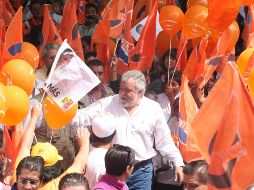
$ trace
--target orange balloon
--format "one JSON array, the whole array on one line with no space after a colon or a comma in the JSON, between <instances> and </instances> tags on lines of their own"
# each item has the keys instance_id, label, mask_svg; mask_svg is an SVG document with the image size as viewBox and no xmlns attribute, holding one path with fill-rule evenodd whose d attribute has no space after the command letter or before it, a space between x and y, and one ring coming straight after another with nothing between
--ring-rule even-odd
<instances>
[{"instance_id":1,"label":"orange balloon","mask_svg":"<svg viewBox=\"0 0 254 190\"><path fill-rule=\"evenodd\" d=\"M21 122L26 116L29 110L29 104L30 104L28 95L27 94L23 89L17 86L7 86L6 89L7 94L6 96L7 102L7 106L8 106L4 117L3 118L1 123L6 124L4 125L12 126L17 124Z\"/></svg>"},{"instance_id":2,"label":"orange balloon","mask_svg":"<svg viewBox=\"0 0 254 190\"><path fill-rule=\"evenodd\" d=\"M254 69L252 69L250 75L249 74L248 84L248 88L250 93L253 98L254 98Z\"/></svg>"},{"instance_id":3,"label":"orange balloon","mask_svg":"<svg viewBox=\"0 0 254 190\"><path fill-rule=\"evenodd\" d=\"M204 6L207 7L208 5L208 4L207 0L188 0L187 5L187 9L188 9L193 6L198 5Z\"/></svg>"},{"instance_id":4,"label":"orange balloon","mask_svg":"<svg viewBox=\"0 0 254 190\"><path fill-rule=\"evenodd\" d=\"M182 29L183 19L184 21L184 15L182 11L179 7L171 5L170 5L162 8L160 13L159 20L161 26L163 30L164 31L170 35L172 36L174 35Z\"/></svg>"},{"instance_id":5,"label":"orange balloon","mask_svg":"<svg viewBox=\"0 0 254 190\"><path fill-rule=\"evenodd\" d=\"M36 47L32 44L27 42L23 42L21 52L22 59L26 61L32 66L34 70L38 67L39 61L39 53Z\"/></svg>"},{"instance_id":6,"label":"orange balloon","mask_svg":"<svg viewBox=\"0 0 254 190\"><path fill-rule=\"evenodd\" d=\"M12 84L20 87L25 90L28 95L30 95L32 92L34 87L35 81L35 76L33 68L25 61L20 59L14 59L9 61L3 66L2 71L10 75L12 79Z\"/></svg>"},{"instance_id":7,"label":"orange balloon","mask_svg":"<svg viewBox=\"0 0 254 190\"><path fill-rule=\"evenodd\" d=\"M165 52L169 50L170 46L170 36L166 33L163 31L161 31L157 37L156 42L156 49L157 55L162 56ZM171 48L176 48L178 47L179 39L177 35L174 35L171 39Z\"/></svg>"},{"instance_id":8,"label":"orange balloon","mask_svg":"<svg viewBox=\"0 0 254 190\"><path fill-rule=\"evenodd\" d=\"M0 123L5 115L7 108L7 98L6 100L7 95L7 91L6 86L4 86L1 82L0 85Z\"/></svg>"},{"instance_id":9,"label":"orange balloon","mask_svg":"<svg viewBox=\"0 0 254 190\"><path fill-rule=\"evenodd\" d=\"M78 104L77 103L71 107L71 108L66 111L62 110L53 99L49 96L48 95L44 101L43 106L43 108L44 116L47 122L51 129L57 129L61 128L66 125L73 119L76 114L78 108Z\"/></svg>"},{"instance_id":10,"label":"orange balloon","mask_svg":"<svg viewBox=\"0 0 254 190\"><path fill-rule=\"evenodd\" d=\"M205 25L205 19L207 18L208 14L208 8L200 5L196 5L191 7L190 7L185 14L185 17L183 25L183 30L184 34L187 39L192 39L200 37L208 33L208 27L206 23Z\"/></svg>"},{"instance_id":11,"label":"orange balloon","mask_svg":"<svg viewBox=\"0 0 254 190\"><path fill-rule=\"evenodd\" d=\"M243 76L245 72L250 59L254 52L254 48L249 48L245 50L240 54L240 55L237 60L236 63L242 76Z\"/></svg>"}]
</instances>

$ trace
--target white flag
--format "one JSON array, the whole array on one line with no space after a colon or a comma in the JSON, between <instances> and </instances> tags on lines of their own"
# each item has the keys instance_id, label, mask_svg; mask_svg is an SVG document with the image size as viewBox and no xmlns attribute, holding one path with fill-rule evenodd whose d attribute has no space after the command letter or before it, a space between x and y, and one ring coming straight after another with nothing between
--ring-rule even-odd
<instances>
[{"instance_id":1,"label":"white flag","mask_svg":"<svg viewBox=\"0 0 254 190\"><path fill-rule=\"evenodd\" d=\"M48 78L46 82L46 90L47 92L61 108L65 111L71 107L76 103L90 91L101 82L97 77L75 53L65 40L62 44L57 53L54 61Z\"/></svg>"}]
</instances>

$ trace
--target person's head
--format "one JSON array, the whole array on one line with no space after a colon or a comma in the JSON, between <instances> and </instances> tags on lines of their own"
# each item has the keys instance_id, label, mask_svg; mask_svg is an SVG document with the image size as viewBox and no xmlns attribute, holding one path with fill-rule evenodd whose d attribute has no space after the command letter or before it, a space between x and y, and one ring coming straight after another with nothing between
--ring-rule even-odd
<instances>
[{"instance_id":1,"label":"person's head","mask_svg":"<svg viewBox=\"0 0 254 190\"><path fill-rule=\"evenodd\" d=\"M103 62L98 59L93 59L89 61L88 60L87 65L94 73L99 79L101 81L105 80L104 79L104 66Z\"/></svg>"},{"instance_id":2,"label":"person's head","mask_svg":"<svg viewBox=\"0 0 254 190\"><path fill-rule=\"evenodd\" d=\"M146 88L146 80L144 75L142 72L135 70L130 70L132 71L128 71L123 74L121 80L119 94L120 102L124 108L130 108L134 107L138 105L141 99L145 92Z\"/></svg>"},{"instance_id":3,"label":"person's head","mask_svg":"<svg viewBox=\"0 0 254 190\"><path fill-rule=\"evenodd\" d=\"M96 51L90 51L85 53L84 54L85 61L86 63L91 60L96 59L97 55Z\"/></svg>"},{"instance_id":4,"label":"person's head","mask_svg":"<svg viewBox=\"0 0 254 190\"><path fill-rule=\"evenodd\" d=\"M42 157L44 161L44 165L43 180L45 182L47 182L58 177L61 173L61 165L59 161L64 159L59 155L57 150L55 146L54 146L49 143L42 143L38 142L40 143L35 144L31 151L31 156L38 156Z\"/></svg>"},{"instance_id":5,"label":"person's head","mask_svg":"<svg viewBox=\"0 0 254 190\"><path fill-rule=\"evenodd\" d=\"M165 90L166 92L167 88L172 88L172 91L174 95L177 95L180 90L181 83L181 79L182 75L181 71L176 71L170 70L169 73L167 73L165 84ZM171 80L172 78L172 82Z\"/></svg>"},{"instance_id":6,"label":"person's head","mask_svg":"<svg viewBox=\"0 0 254 190\"><path fill-rule=\"evenodd\" d=\"M162 61L163 67L166 69L170 68L169 69L175 68L177 60L176 61L177 53L177 49L173 48L172 47L170 54L170 63L169 60L169 51L168 51L165 53L164 54L161 59Z\"/></svg>"},{"instance_id":7,"label":"person's head","mask_svg":"<svg viewBox=\"0 0 254 190\"><path fill-rule=\"evenodd\" d=\"M143 30L144 26L143 24L142 24L138 24L136 28L136 31L140 36Z\"/></svg>"},{"instance_id":8,"label":"person's head","mask_svg":"<svg viewBox=\"0 0 254 190\"><path fill-rule=\"evenodd\" d=\"M63 7L64 5L62 0L53 0L52 3L52 11L60 15L62 15L63 11Z\"/></svg>"},{"instance_id":9,"label":"person's head","mask_svg":"<svg viewBox=\"0 0 254 190\"><path fill-rule=\"evenodd\" d=\"M70 173L68 174L67 174L60 180L59 185L59 190L89 190L89 185L87 180L84 176L83 174L75 173Z\"/></svg>"},{"instance_id":10,"label":"person's head","mask_svg":"<svg viewBox=\"0 0 254 190\"><path fill-rule=\"evenodd\" d=\"M89 3L85 5L85 23L88 25L95 25L97 23L98 19L98 9L96 5L92 3Z\"/></svg>"},{"instance_id":11,"label":"person's head","mask_svg":"<svg viewBox=\"0 0 254 190\"><path fill-rule=\"evenodd\" d=\"M208 171L208 165L205 161L201 160L196 160L198 161L193 161L185 165L184 170L183 168L184 178L183 182L184 186L184 189L187 190L205 190L207 189Z\"/></svg>"},{"instance_id":12,"label":"person's head","mask_svg":"<svg viewBox=\"0 0 254 190\"><path fill-rule=\"evenodd\" d=\"M43 62L45 65L48 71L49 72L51 68L55 58L58 50L59 48L60 47L56 44L51 43L47 43L43 49L43 54L42 56Z\"/></svg>"},{"instance_id":13,"label":"person's head","mask_svg":"<svg viewBox=\"0 0 254 190\"><path fill-rule=\"evenodd\" d=\"M17 183L17 189L20 190L37 190L41 184L43 179L44 166L44 162L43 158L38 156L39 157L28 156L21 160L17 167L16 171Z\"/></svg>"},{"instance_id":14,"label":"person's head","mask_svg":"<svg viewBox=\"0 0 254 190\"><path fill-rule=\"evenodd\" d=\"M91 37L89 36L85 36L81 38L81 42L83 51L84 52L86 53L90 51L91 47Z\"/></svg>"},{"instance_id":15,"label":"person's head","mask_svg":"<svg viewBox=\"0 0 254 190\"><path fill-rule=\"evenodd\" d=\"M33 16L33 18L37 19L42 21L43 19L43 14L42 1L40 0L32 0L30 3L29 7L31 12Z\"/></svg>"},{"instance_id":16,"label":"person's head","mask_svg":"<svg viewBox=\"0 0 254 190\"><path fill-rule=\"evenodd\" d=\"M68 48L64 50L61 54L58 61L58 65L56 66L67 66L73 57L74 56L74 52L70 49Z\"/></svg>"},{"instance_id":17,"label":"person's head","mask_svg":"<svg viewBox=\"0 0 254 190\"><path fill-rule=\"evenodd\" d=\"M116 131L116 121L114 115L108 112L102 112L95 115L92 120L91 127L91 133L90 140L91 138L91 143L96 143L102 145L111 143L115 135Z\"/></svg>"},{"instance_id":18,"label":"person's head","mask_svg":"<svg viewBox=\"0 0 254 190\"><path fill-rule=\"evenodd\" d=\"M135 155L134 151L129 147L127 146L119 145L115 145L109 149L105 156L105 163L106 173L113 176L118 177L122 177L126 180L131 174L134 167Z\"/></svg>"}]
</instances>

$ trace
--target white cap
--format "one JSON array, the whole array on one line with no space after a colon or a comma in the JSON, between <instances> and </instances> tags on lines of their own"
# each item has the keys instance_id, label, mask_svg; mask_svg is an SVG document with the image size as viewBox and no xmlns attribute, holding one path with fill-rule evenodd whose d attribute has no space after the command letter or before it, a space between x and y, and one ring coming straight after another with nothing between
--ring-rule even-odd
<instances>
[{"instance_id":1,"label":"white cap","mask_svg":"<svg viewBox=\"0 0 254 190\"><path fill-rule=\"evenodd\" d=\"M96 114L92 120L92 131L94 135L100 138L104 138L109 136L113 134L116 129L116 123L115 118L112 113L106 112L103 112Z\"/></svg>"}]
</instances>

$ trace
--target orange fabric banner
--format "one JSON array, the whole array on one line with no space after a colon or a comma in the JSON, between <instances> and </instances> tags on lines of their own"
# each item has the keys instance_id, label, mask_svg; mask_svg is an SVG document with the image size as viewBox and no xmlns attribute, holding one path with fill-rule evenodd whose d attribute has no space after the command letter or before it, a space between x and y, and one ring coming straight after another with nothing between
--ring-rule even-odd
<instances>
[{"instance_id":1,"label":"orange fabric banner","mask_svg":"<svg viewBox=\"0 0 254 190\"><path fill-rule=\"evenodd\" d=\"M82 47L79 30L77 19L76 10L76 1L74 0L66 0L63 13L62 19L57 29L61 36L63 40L66 39L67 39L68 44L72 47L76 54L83 60L84 60L83 50Z\"/></svg>"},{"instance_id":2,"label":"orange fabric banner","mask_svg":"<svg viewBox=\"0 0 254 190\"><path fill-rule=\"evenodd\" d=\"M246 189L254 182L254 161L253 163L254 155L253 143L254 133L253 125L254 121L254 105L234 62L229 62L226 66L219 80L217 81L210 94L202 106L192 123L192 130L194 138L199 150L209 164L208 181L209 185L209 189L238 190Z\"/></svg>"},{"instance_id":3,"label":"orange fabric banner","mask_svg":"<svg viewBox=\"0 0 254 190\"><path fill-rule=\"evenodd\" d=\"M17 58L21 58L21 49L23 40L22 27L22 8L21 6L15 15L6 32L5 39L4 47L3 49L2 56L3 64L12 59Z\"/></svg>"}]
</instances>

